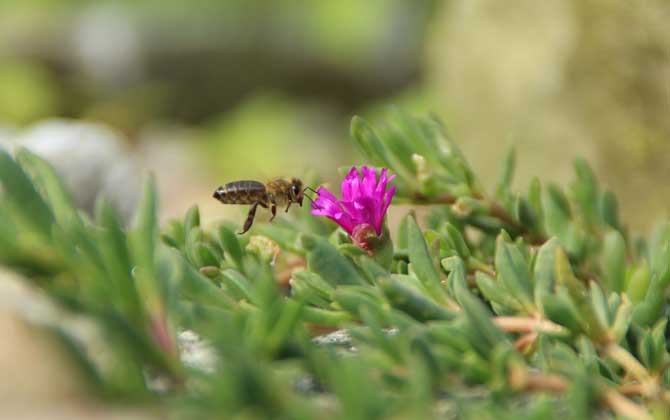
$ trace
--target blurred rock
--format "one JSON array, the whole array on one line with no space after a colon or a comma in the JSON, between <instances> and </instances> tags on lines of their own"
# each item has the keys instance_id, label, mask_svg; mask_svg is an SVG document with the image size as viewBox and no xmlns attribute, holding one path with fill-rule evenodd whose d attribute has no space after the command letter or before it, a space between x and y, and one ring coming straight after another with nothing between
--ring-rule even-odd
<instances>
[{"instance_id":1,"label":"blurred rock","mask_svg":"<svg viewBox=\"0 0 670 420\"><path fill-rule=\"evenodd\" d=\"M184 365L194 369L200 370L207 373L212 373L216 370L217 356L209 343L203 340L194 332L190 330L184 330L179 333L177 337L180 354L180 359Z\"/></svg>"},{"instance_id":2,"label":"blurred rock","mask_svg":"<svg viewBox=\"0 0 670 420\"><path fill-rule=\"evenodd\" d=\"M317 345L327 347L337 347L345 349L348 351L354 352L358 350L353 345L352 338L348 330L344 329L340 329L328 334L315 337L311 340Z\"/></svg>"},{"instance_id":3,"label":"blurred rock","mask_svg":"<svg viewBox=\"0 0 670 420\"><path fill-rule=\"evenodd\" d=\"M84 75L96 84L111 89L125 86L139 79L142 73L142 56L143 52L141 48L139 28L128 8L115 4L102 2L91 4L82 10L75 23L75 29L72 38L76 59Z\"/></svg>"},{"instance_id":4,"label":"blurred rock","mask_svg":"<svg viewBox=\"0 0 670 420\"><path fill-rule=\"evenodd\" d=\"M13 148L24 147L48 161L62 178L72 195L77 206L92 214L97 196L101 194L109 200L127 223L131 221L138 199L141 186L138 167L133 159L124 149L124 140L113 131L103 125L76 121L54 119L40 122L19 133L11 140L4 143Z\"/></svg>"}]
</instances>

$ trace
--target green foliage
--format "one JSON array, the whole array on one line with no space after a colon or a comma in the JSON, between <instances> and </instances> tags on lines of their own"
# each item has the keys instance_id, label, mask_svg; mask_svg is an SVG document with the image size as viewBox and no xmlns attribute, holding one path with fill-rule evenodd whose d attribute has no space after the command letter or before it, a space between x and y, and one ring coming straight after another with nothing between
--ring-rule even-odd
<instances>
[{"instance_id":1,"label":"green foliage","mask_svg":"<svg viewBox=\"0 0 670 420\"><path fill-rule=\"evenodd\" d=\"M667 341L668 284L670 280L670 228L664 225L635 247L621 226L612 194L600 187L589 167L581 161L575 165L577 178L568 190L532 182L528 193L517 193L510 187L516 162L512 151L504 159L502 174L493 196L487 196L459 150L436 120L411 118L398 112L387 125L378 130L357 117L352 124L353 137L372 164L385 166L397 174L399 200L433 205L424 230L411 211L398 226L391 270L352 244L345 234L301 211L294 220L255 226L248 236L235 235L235 227L226 223L204 228L197 207L160 230L157 224L157 198L153 181L148 179L135 226L125 232L111 206L100 200L93 221L78 211L47 163L21 150L15 158L1 152L0 260L21 272L69 310L94 320L104 335L111 360L97 360L79 347L65 324L54 329L70 347L100 393L121 401L139 398L169 402L180 417L302 418L422 418L434 416L502 418L588 418L596 413L643 419L661 412L670 402L670 358ZM193 330L215 355L205 368L190 365L176 339L182 330ZM157 377L167 382L168 393L159 393L151 383ZM344 341L316 336L337 328Z\"/></svg>"}]
</instances>

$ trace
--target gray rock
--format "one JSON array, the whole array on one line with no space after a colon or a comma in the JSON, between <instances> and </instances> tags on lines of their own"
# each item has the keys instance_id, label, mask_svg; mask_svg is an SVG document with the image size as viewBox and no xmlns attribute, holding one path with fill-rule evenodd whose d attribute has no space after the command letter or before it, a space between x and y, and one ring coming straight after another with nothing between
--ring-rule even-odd
<instances>
[{"instance_id":1,"label":"gray rock","mask_svg":"<svg viewBox=\"0 0 670 420\"><path fill-rule=\"evenodd\" d=\"M188 330L184 330L178 334L177 339L178 345L180 352L180 360L186 365L192 368L200 370L207 373L214 373L217 357L215 352L207 342L202 340L195 332Z\"/></svg>"},{"instance_id":2,"label":"gray rock","mask_svg":"<svg viewBox=\"0 0 670 420\"><path fill-rule=\"evenodd\" d=\"M74 23L72 37L73 55L84 75L97 84L103 86L109 90L127 86L141 78L142 72L142 55L146 52L142 50L140 29L129 8L105 2L98 4L94 3L84 8Z\"/></svg>"},{"instance_id":3,"label":"gray rock","mask_svg":"<svg viewBox=\"0 0 670 420\"><path fill-rule=\"evenodd\" d=\"M341 329L325 335L315 337L312 341L316 344L322 346L329 346L344 347L351 350L355 350L352 346L352 340L351 336L347 330Z\"/></svg>"},{"instance_id":4,"label":"gray rock","mask_svg":"<svg viewBox=\"0 0 670 420\"><path fill-rule=\"evenodd\" d=\"M38 123L8 139L3 140L0 133L0 145L11 150L23 147L48 161L63 180L65 185L71 193L77 206L92 215L97 196L102 193L119 212L126 224L131 220L139 197L141 187L138 166L124 148L124 140L115 132L101 124L58 119L50 119Z\"/></svg>"}]
</instances>

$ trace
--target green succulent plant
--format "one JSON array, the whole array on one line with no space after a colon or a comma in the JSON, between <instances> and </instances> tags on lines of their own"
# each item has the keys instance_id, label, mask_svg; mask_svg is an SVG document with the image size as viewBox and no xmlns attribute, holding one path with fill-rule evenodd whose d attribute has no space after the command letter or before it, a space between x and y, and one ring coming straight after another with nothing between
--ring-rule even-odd
<instances>
[{"instance_id":1,"label":"green succulent plant","mask_svg":"<svg viewBox=\"0 0 670 420\"><path fill-rule=\"evenodd\" d=\"M414 118L397 111L385 125L374 128L359 117L352 122L352 137L371 164L395 174L395 201L431 207L424 225L409 211L384 247L384 259L377 258L374 247L362 250L338 225L311 215L306 205L293 219L279 218L271 224L257 224L247 237L235 235L236 226L226 222L203 227L197 207L160 229L157 220L157 194L152 180L147 182L135 225L124 231L113 209L101 199L93 219L77 210L51 167L24 149L13 156L0 151L0 262L22 273L66 309L93 320L105 337L111 360L94 359L63 324L52 327L73 352L101 395L113 401L139 400L167 404L177 417L278 418L559 418L624 417L636 419L667 418L670 405L670 363L667 320L670 273L670 225L664 223L647 239L629 234L618 219L616 197L600 186L585 161L575 162L576 181L566 189L533 180L527 192L513 190L514 151L504 157L500 180L491 194L486 193L457 146L440 123L432 118ZM185 330L193 331L214 355L205 369L189 363L178 337ZM158 390L155 379L166 385Z\"/></svg>"}]
</instances>

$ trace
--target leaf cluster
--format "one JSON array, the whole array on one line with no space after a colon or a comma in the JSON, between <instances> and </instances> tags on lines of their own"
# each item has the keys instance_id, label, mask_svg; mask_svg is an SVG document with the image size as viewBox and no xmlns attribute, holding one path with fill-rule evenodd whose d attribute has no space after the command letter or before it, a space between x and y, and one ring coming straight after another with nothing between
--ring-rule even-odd
<instances>
[{"instance_id":1,"label":"leaf cluster","mask_svg":"<svg viewBox=\"0 0 670 420\"><path fill-rule=\"evenodd\" d=\"M394 239L392 263L387 266L353 245L344 231L301 210L293 219L279 218L272 224L255 226L248 237L235 235L235 226L225 222L211 228L202 226L197 207L160 229L157 220L157 197L152 180L148 181L135 225L123 229L113 209L101 199L93 219L78 211L50 166L25 150L13 157L0 151L0 262L21 272L67 310L93 320L103 334L107 357L98 358L61 323L52 326L66 342L102 395L115 400L139 399L165 402L178 416L248 418L419 418L444 417L511 418L590 418L597 413L642 419L667 417L670 395L667 312L670 277L670 224L660 225L649 238L631 237L619 220L615 195L600 186L585 161L575 162L575 181L566 189L534 179L527 191L517 192L512 187L515 159L512 151L504 157L500 179L491 195L484 191L465 158L439 122L430 118L415 118L396 112L385 125L375 128L358 117L352 122L352 136L372 165L387 167L396 174L398 200L432 208L424 224L411 211L402 218ZM194 331L214 356L205 367L192 364L179 338L186 331Z\"/></svg>"}]
</instances>

